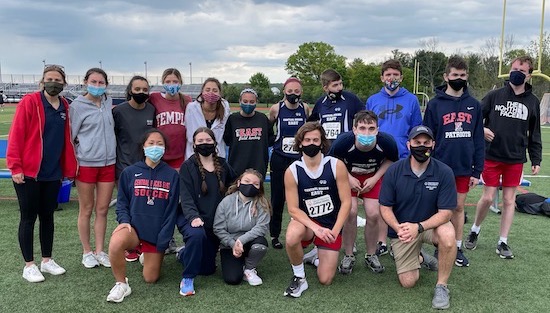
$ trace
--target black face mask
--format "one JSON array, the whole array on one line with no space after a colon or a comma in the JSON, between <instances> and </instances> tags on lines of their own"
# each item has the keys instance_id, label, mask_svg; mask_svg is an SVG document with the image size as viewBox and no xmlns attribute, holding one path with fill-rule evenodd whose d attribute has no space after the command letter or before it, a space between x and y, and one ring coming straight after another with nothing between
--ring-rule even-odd
<instances>
[{"instance_id":1,"label":"black face mask","mask_svg":"<svg viewBox=\"0 0 550 313\"><path fill-rule=\"evenodd\" d=\"M63 91L64 87L65 86L61 83L57 82L44 82L44 89L50 96L54 97L58 95Z\"/></svg>"},{"instance_id":2,"label":"black face mask","mask_svg":"<svg viewBox=\"0 0 550 313\"><path fill-rule=\"evenodd\" d=\"M311 145L303 146L302 145L302 149L301 149L304 154L310 157L314 157L321 151L321 147L320 145L310 144Z\"/></svg>"},{"instance_id":3,"label":"black face mask","mask_svg":"<svg viewBox=\"0 0 550 313\"><path fill-rule=\"evenodd\" d=\"M459 78L458 79L450 80L449 79L448 84L453 90L458 91L459 91L467 86L467 80L466 80Z\"/></svg>"},{"instance_id":4,"label":"black face mask","mask_svg":"<svg viewBox=\"0 0 550 313\"><path fill-rule=\"evenodd\" d=\"M521 86L525 81L526 76L523 72L519 71L511 71L509 75L509 79L510 83L516 86Z\"/></svg>"},{"instance_id":5,"label":"black face mask","mask_svg":"<svg viewBox=\"0 0 550 313\"><path fill-rule=\"evenodd\" d=\"M259 193L261 191L252 184L246 184L240 183L239 187L239 191L246 197L253 198L251 197L256 197Z\"/></svg>"},{"instance_id":6,"label":"black face mask","mask_svg":"<svg viewBox=\"0 0 550 313\"><path fill-rule=\"evenodd\" d=\"M342 98L342 90L341 90L337 92L333 92L329 91L328 93L328 97L333 101L336 101Z\"/></svg>"},{"instance_id":7,"label":"black face mask","mask_svg":"<svg viewBox=\"0 0 550 313\"><path fill-rule=\"evenodd\" d=\"M215 144L211 144L205 143L206 144L202 144L196 145L194 149L196 153L198 153L203 156L208 156L214 153L215 151Z\"/></svg>"},{"instance_id":8,"label":"black face mask","mask_svg":"<svg viewBox=\"0 0 550 313\"><path fill-rule=\"evenodd\" d=\"M421 163L425 163L430 157L432 149L433 148L425 146L421 146L413 147L411 145L410 150L411 154L417 162Z\"/></svg>"},{"instance_id":9,"label":"black face mask","mask_svg":"<svg viewBox=\"0 0 550 313\"><path fill-rule=\"evenodd\" d=\"M292 104L296 104L300 101L301 95L291 94L286 94L285 96L287 101Z\"/></svg>"},{"instance_id":10,"label":"black face mask","mask_svg":"<svg viewBox=\"0 0 550 313\"><path fill-rule=\"evenodd\" d=\"M145 93L131 93L131 97L133 98L135 102L139 104L144 104L142 103L146 102L149 97L149 95Z\"/></svg>"}]
</instances>

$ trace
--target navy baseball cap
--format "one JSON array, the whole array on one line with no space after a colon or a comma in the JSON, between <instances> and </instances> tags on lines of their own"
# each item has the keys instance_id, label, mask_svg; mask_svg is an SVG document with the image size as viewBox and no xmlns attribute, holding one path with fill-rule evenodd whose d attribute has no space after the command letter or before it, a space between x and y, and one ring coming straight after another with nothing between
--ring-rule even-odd
<instances>
[{"instance_id":1,"label":"navy baseball cap","mask_svg":"<svg viewBox=\"0 0 550 313\"><path fill-rule=\"evenodd\" d=\"M422 125L420 125L415 127L410 131L408 139L409 141L414 138L421 134L425 134L429 136L432 140L434 140L434 136L432 131L429 127Z\"/></svg>"}]
</instances>

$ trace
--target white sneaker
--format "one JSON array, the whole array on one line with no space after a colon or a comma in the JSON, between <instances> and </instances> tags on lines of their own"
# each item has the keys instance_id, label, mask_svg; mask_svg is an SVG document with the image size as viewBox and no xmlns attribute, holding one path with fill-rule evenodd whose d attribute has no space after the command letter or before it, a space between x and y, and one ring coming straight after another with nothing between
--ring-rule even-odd
<instances>
[{"instance_id":1,"label":"white sneaker","mask_svg":"<svg viewBox=\"0 0 550 313\"><path fill-rule=\"evenodd\" d=\"M36 264L32 264L32 265L27 267L27 266L24 267L22 277L28 281L33 283L40 282L44 281L45 279L41 272L39 270L37 265Z\"/></svg>"},{"instance_id":2,"label":"white sneaker","mask_svg":"<svg viewBox=\"0 0 550 313\"><path fill-rule=\"evenodd\" d=\"M94 256L97 262L98 263L103 266L106 267L110 268L111 266L111 265L108 254L102 251L98 254L94 254Z\"/></svg>"},{"instance_id":3,"label":"white sneaker","mask_svg":"<svg viewBox=\"0 0 550 313\"><path fill-rule=\"evenodd\" d=\"M257 286L262 284L263 282L261 278L257 275L257 273L256 269L245 269L244 271L243 280L247 281L251 286Z\"/></svg>"},{"instance_id":4,"label":"white sneaker","mask_svg":"<svg viewBox=\"0 0 550 313\"><path fill-rule=\"evenodd\" d=\"M142 266L144 263L144 253L141 253L139 257L139 261Z\"/></svg>"},{"instance_id":5,"label":"white sneaker","mask_svg":"<svg viewBox=\"0 0 550 313\"><path fill-rule=\"evenodd\" d=\"M82 264L87 268L93 268L99 266L99 264L93 253L94 252L87 252L89 253L83 254L82 260Z\"/></svg>"},{"instance_id":6,"label":"white sneaker","mask_svg":"<svg viewBox=\"0 0 550 313\"><path fill-rule=\"evenodd\" d=\"M309 253L304 254L303 259L304 263L315 265L315 260L318 259L318 248L315 246L313 249L308 252Z\"/></svg>"},{"instance_id":7,"label":"white sneaker","mask_svg":"<svg viewBox=\"0 0 550 313\"><path fill-rule=\"evenodd\" d=\"M40 271L44 273L48 273L52 275L60 275L65 274L66 270L60 266L52 259L51 258L48 262L44 262L44 261L41 262Z\"/></svg>"},{"instance_id":8,"label":"white sneaker","mask_svg":"<svg viewBox=\"0 0 550 313\"><path fill-rule=\"evenodd\" d=\"M111 302L119 303L123 301L125 297L130 295L132 291L128 283L128 279L126 277L125 283L120 282L116 282L115 286L111 289L108 295L106 301Z\"/></svg>"}]
</instances>

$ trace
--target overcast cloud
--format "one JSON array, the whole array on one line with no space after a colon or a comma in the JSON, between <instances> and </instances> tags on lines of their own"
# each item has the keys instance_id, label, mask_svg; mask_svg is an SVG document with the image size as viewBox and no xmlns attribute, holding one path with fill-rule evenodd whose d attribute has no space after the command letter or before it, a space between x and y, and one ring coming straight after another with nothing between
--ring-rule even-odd
<instances>
[{"instance_id":1,"label":"overcast cloud","mask_svg":"<svg viewBox=\"0 0 550 313\"><path fill-rule=\"evenodd\" d=\"M108 1L56 0L2 0L0 11L0 61L4 82L7 74L40 74L43 66L42 61L64 65L68 74L83 75L88 68L102 65L109 75L122 75L143 74L147 63L148 76L160 75L165 67L179 68L188 84L190 61L195 84L199 77L213 76L228 82L247 82L250 76L258 72L266 74L272 82L282 82L289 76L284 67L286 60L303 42L322 41L335 47L336 53L343 55L351 62L355 58L377 62L387 59L394 48L411 53L420 48L419 41L434 37L438 39L440 49L447 53L479 51L487 39L500 37L503 2L499 0L470 1L428 0L418 1L404 0L359 0L271 1L255 0L158 1L126 0ZM525 47L539 36L542 4L542 0L507 0L506 34L513 34L516 47Z\"/></svg>"}]
</instances>

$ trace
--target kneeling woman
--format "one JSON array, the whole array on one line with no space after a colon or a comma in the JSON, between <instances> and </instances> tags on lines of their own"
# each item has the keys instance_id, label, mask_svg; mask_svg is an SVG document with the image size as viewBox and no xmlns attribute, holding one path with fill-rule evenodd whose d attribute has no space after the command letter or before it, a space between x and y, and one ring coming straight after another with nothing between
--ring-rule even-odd
<instances>
[{"instance_id":1,"label":"kneeling woman","mask_svg":"<svg viewBox=\"0 0 550 313\"><path fill-rule=\"evenodd\" d=\"M132 249L140 244L143 257L143 277L146 282L153 283L158 280L165 251L173 234L179 198L179 176L177 172L161 160L167 145L164 135L158 130L152 129L145 134L143 144L145 159L126 168L121 174L119 183L116 213L119 224L113 232L110 240L109 255L116 283L107 297L107 301L114 302L122 302L131 292L126 275L125 250Z\"/></svg>"},{"instance_id":2,"label":"kneeling woman","mask_svg":"<svg viewBox=\"0 0 550 313\"><path fill-rule=\"evenodd\" d=\"M219 248L219 240L213 232L213 224L216 208L223 198L227 187L234 179L236 175L224 158L218 157L216 139L213 131L206 127L200 127L193 133L193 148L195 152L191 157L182 164L180 171L181 183L181 196L182 214L178 214L177 223L178 229L182 235L186 247L178 252L177 258L184 266L180 288L180 295L189 296L195 294L194 279L197 275L212 275L216 269L216 255Z\"/></svg>"},{"instance_id":3,"label":"kneeling woman","mask_svg":"<svg viewBox=\"0 0 550 313\"><path fill-rule=\"evenodd\" d=\"M222 275L225 282L229 284L238 284L243 280L254 286L262 284L262 279L258 276L256 268L267 252L267 242L265 238L270 220L270 205L264 195L263 177L259 172L253 169L247 169L229 189L228 194L217 207L214 222L214 232L222 242L220 251Z\"/></svg>"}]
</instances>

